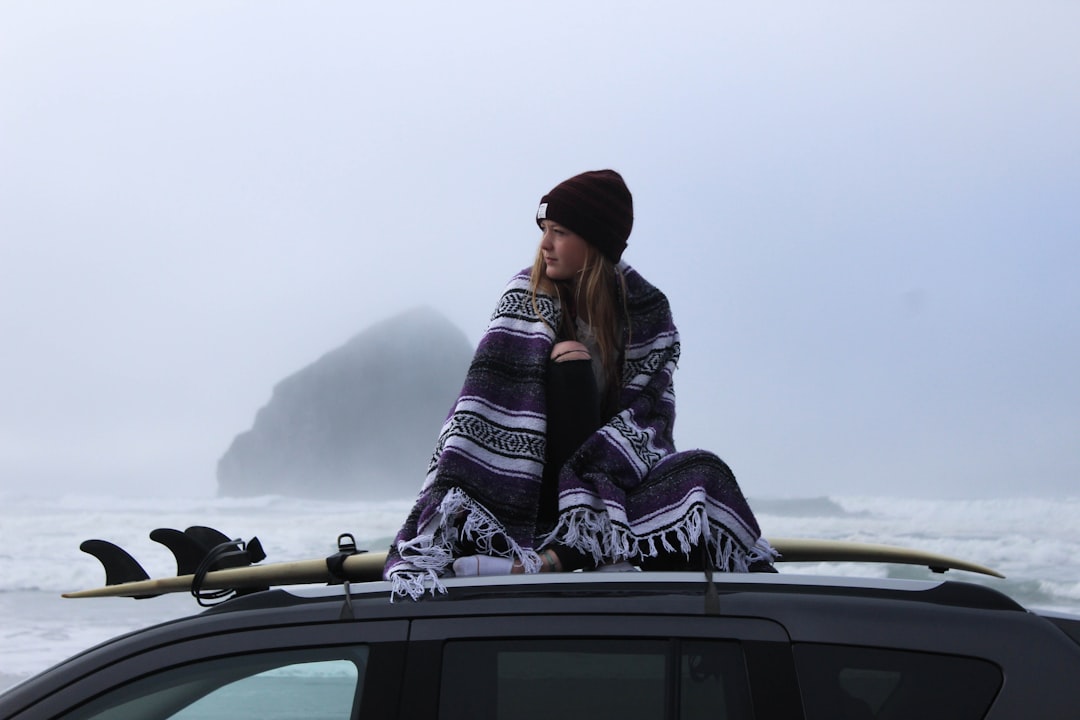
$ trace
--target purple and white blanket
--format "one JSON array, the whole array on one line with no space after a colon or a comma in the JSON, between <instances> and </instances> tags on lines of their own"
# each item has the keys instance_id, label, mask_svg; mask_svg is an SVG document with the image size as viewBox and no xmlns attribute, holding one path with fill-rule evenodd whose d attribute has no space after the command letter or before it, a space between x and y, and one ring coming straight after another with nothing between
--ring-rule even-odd
<instances>
[{"instance_id":1,"label":"purple and white blanket","mask_svg":"<svg viewBox=\"0 0 1080 720\"><path fill-rule=\"evenodd\" d=\"M442 429L420 495L390 551L384 574L393 584L394 597L420 598L426 590L443 591L439 578L449 573L460 540L467 540L482 552L515 557L529 573L540 570L539 550L556 541L591 554L598 562L607 563L657 555L661 550L685 552L704 539L718 569L744 572L752 561L774 557L728 466L714 454L700 450L676 452L672 436L676 405L671 381L681 349L666 297L623 262L629 320L625 338L620 411L587 440L563 467L559 480L559 518L555 529L542 537L537 535L537 513L545 453L545 376L562 310L556 298L539 294L534 310L529 288L529 270L520 271L507 285L469 368L462 391Z\"/></svg>"}]
</instances>

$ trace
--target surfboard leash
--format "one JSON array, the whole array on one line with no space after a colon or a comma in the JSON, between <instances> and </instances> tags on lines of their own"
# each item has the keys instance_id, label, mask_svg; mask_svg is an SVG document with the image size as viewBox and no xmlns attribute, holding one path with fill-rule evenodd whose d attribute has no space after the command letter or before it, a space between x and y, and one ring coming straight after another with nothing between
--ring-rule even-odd
<instances>
[{"instance_id":1,"label":"surfboard leash","mask_svg":"<svg viewBox=\"0 0 1080 720\"><path fill-rule=\"evenodd\" d=\"M239 565L250 565L265 559L266 555L257 537L254 537L246 543L239 539L223 542L211 548L200 563L194 574L191 585L191 594L201 607L212 607L241 592L235 588L226 588L214 590L204 590L202 586L208 573L214 569ZM244 593L259 591L267 588L244 589Z\"/></svg>"}]
</instances>

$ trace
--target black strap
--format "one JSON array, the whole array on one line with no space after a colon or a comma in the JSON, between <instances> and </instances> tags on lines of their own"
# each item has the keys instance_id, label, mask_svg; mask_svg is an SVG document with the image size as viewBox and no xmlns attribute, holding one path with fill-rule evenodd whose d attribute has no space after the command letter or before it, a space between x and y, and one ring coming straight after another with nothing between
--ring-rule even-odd
<instances>
[{"instance_id":1,"label":"black strap","mask_svg":"<svg viewBox=\"0 0 1080 720\"><path fill-rule=\"evenodd\" d=\"M332 579L331 584L343 584L345 600L340 616L341 620L354 620L354 614L351 597L349 580L345 572L344 565L346 559L350 556L367 551L357 549L354 536L349 533L342 533L337 537L338 552L326 558L327 569Z\"/></svg>"},{"instance_id":2,"label":"black strap","mask_svg":"<svg viewBox=\"0 0 1080 720\"><path fill-rule=\"evenodd\" d=\"M204 590L202 586L209 572L224 567L246 566L260 561L266 557L258 538L252 538L247 544L238 539L221 543L213 547L202 560L194 574L191 587L191 594L202 607L210 607L224 601L237 592L236 588L226 588L214 590Z\"/></svg>"},{"instance_id":3,"label":"black strap","mask_svg":"<svg viewBox=\"0 0 1080 720\"><path fill-rule=\"evenodd\" d=\"M334 580L335 585L347 580L344 569L344 563L347 558L360 552L366 552L357 550L355 539L351 533L343 533L338 536L337 544L339 552L326 558L327 570Z\"/></svg>"}]
</instances>

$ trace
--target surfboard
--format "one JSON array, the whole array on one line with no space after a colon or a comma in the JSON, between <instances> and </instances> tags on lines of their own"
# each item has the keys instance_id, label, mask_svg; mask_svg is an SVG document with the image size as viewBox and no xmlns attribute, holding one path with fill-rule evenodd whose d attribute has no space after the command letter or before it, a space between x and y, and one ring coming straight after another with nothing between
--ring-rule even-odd
<instances>
[{"instance_id":1,"label":"surfboard","mask_svg":"<svg viewBox=\"0 0 1080 720\"><path fill-rule=\"evenodd\" d=\"M999 572L978 564L934 553L894 546L843 541L794 538L775 538L768 541L780 554L779 562L858 562L921 565L939 573L954 569L1003 578ZM278 586L335 582L324 558L230 568L207 572L200 587L205 590L245 590ZM66 598L119 597L146 598L170 593L191 592L194 574L173 576L125 582L62 594ZM342 563L340 576L350 581L361 582L380 580L387 552L364 552L346 557Z\"/></svg>"},{"instance_id":2,"label":"surfboard","mask_svg":"<svg viewBox=\"0 0 1080 720\"><path fill-rule=\"evenodd\" d=\"M982 565L931 552L896 546L844 541L797 538L775 538L768 541L781 553L780 562L857 562L918 565L927 567L934 572L942 573L950 569L961 570L1001 578L1006 577L997 571Z\"/></svg>"}]
</instances>

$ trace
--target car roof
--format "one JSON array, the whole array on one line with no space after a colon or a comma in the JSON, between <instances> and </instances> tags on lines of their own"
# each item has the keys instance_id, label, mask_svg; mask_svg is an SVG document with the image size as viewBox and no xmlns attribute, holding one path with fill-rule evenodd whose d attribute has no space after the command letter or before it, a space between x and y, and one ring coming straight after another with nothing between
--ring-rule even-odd
<instances>
[{"instance_id":1,"label":"car roof","mask_svg":"<svg viewBox=\"0 0 1080 720\"><path fill-rule=\"evenodd\" d=\"M440 614L467 601L488 598L523 601L531 598L562 599L652 597L705 597L711 585L718 595L754 594L780 597L801 596L824 596L847 599L853 602L872 599L927 603L934 605L1027 612L1024 608L1007 595L984 585L941 579L924 580L760 573L716 573L710 580L701 572L665 572L585 573L572 573L453 578L441 580L446 593L433 591L419 600L391 599L391 585L387 582L350 583L348 593L353 601L366 601L365 607L376 616L423 615L441 605ZM340 585L308 585L287 587L238 597L212 609L211 613L232 612L262 607L278 607L320 602L343 602L346 590ZM378 603L384 603L394 610L378 611Z\"/></svg>"}]
</instances>

